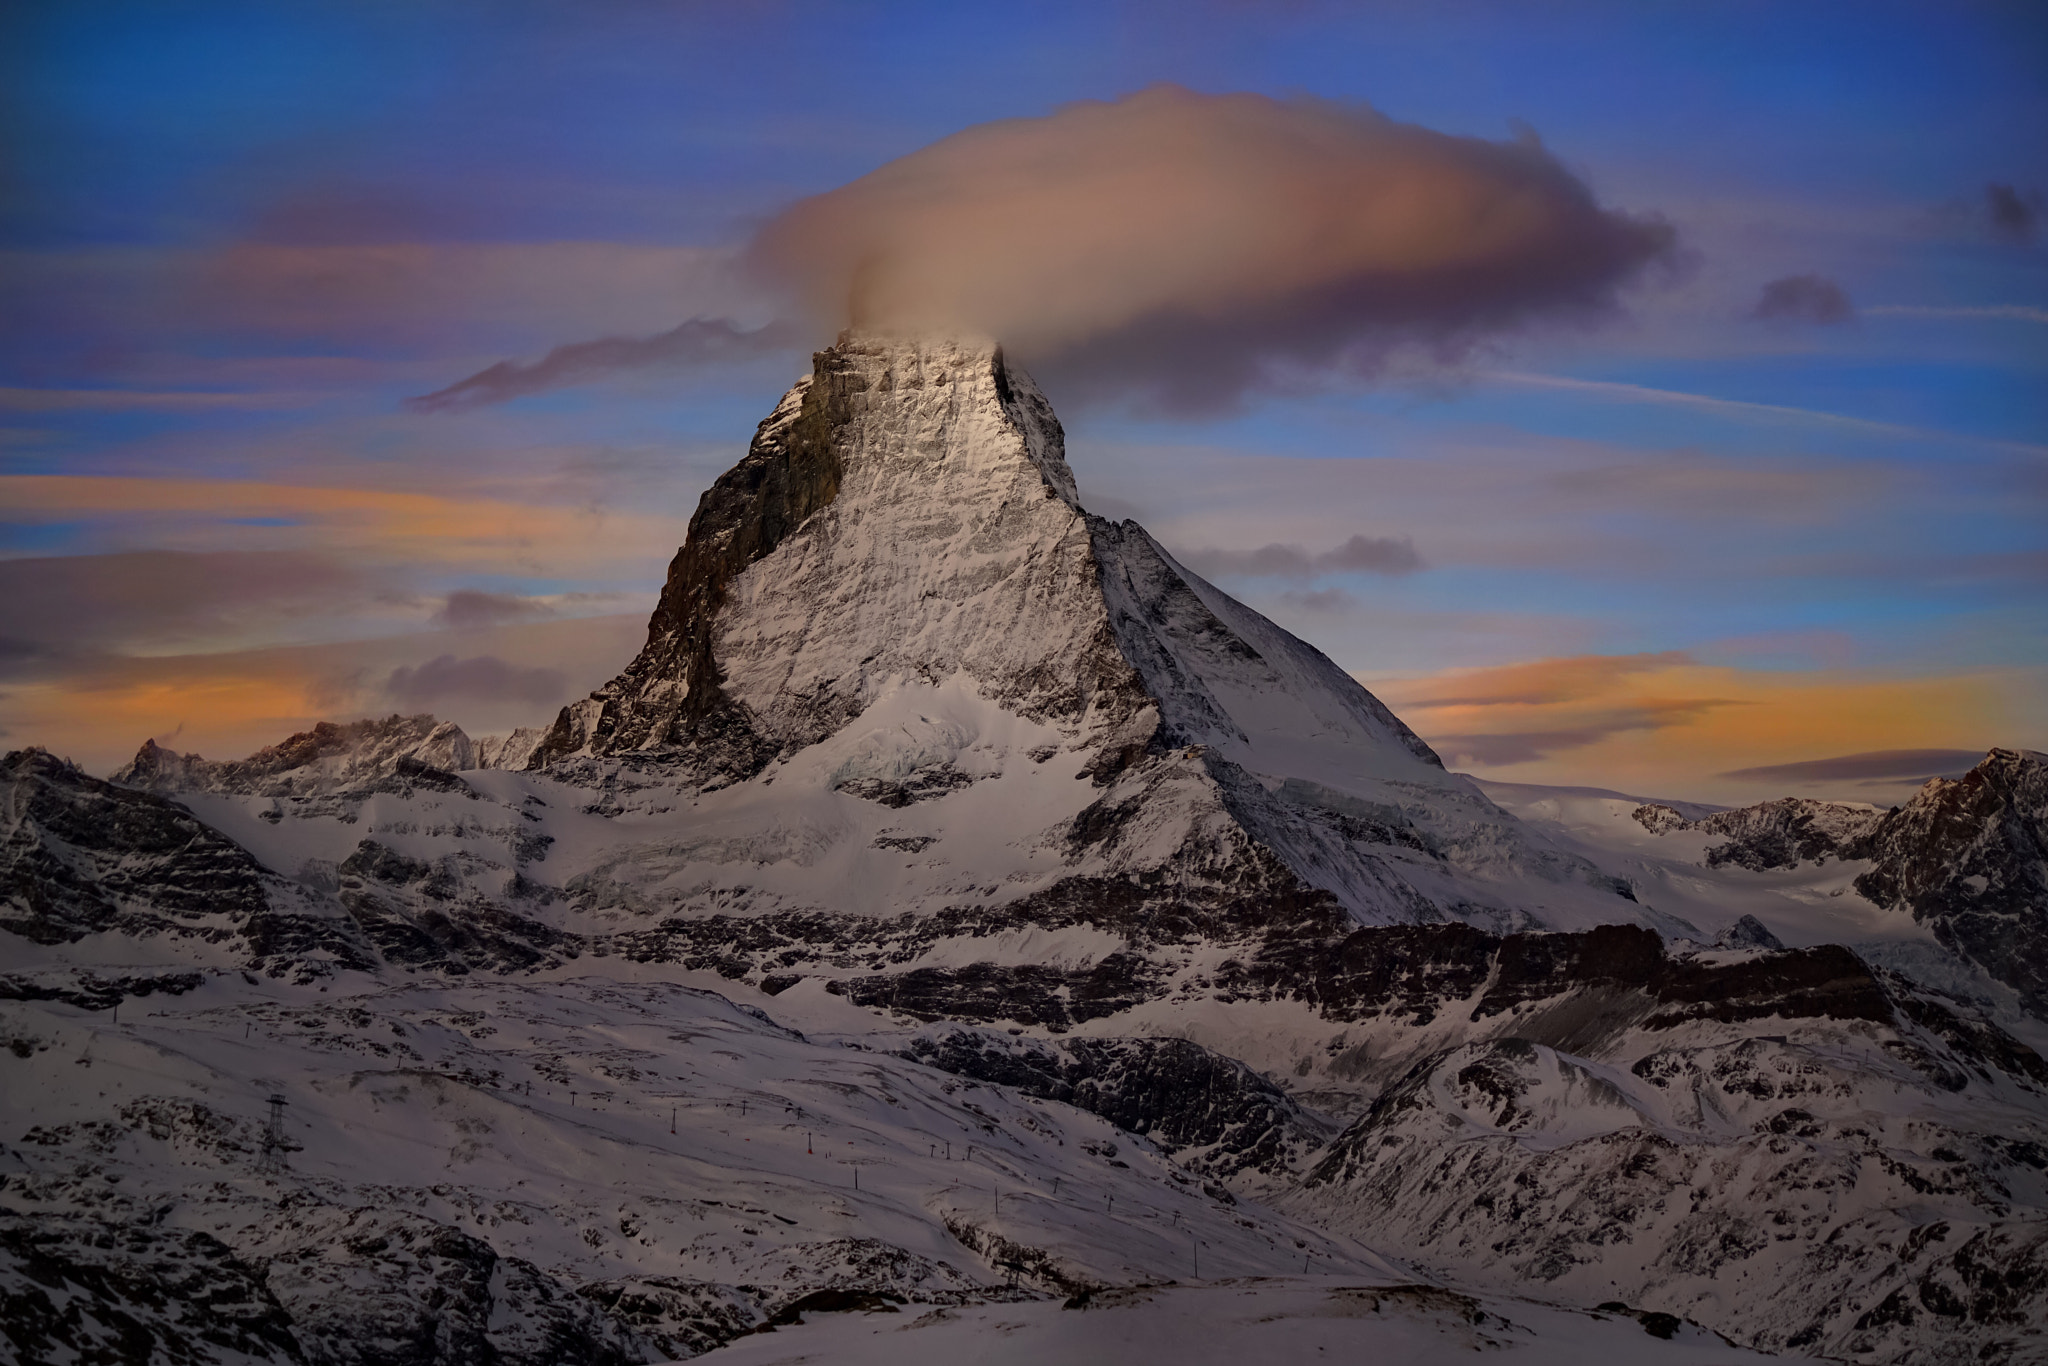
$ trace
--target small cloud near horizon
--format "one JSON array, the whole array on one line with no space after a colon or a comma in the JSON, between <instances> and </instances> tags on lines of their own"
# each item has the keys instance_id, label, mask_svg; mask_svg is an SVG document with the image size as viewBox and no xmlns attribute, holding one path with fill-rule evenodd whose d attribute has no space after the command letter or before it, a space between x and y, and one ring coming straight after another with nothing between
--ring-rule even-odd
<instances>
[{"instance_id":1,"label":"small cloud near horizon","mask_svg":"<svg viewBox=\"0 0 2048 1366\"><path fill-rule=\"evenodd\" d=\"M549 604L530 597L471 589L457 589L447 594L444 604L430 619L432 623L462 630L483 628L554 615L556 610Z\"/></svg>"},{"instance_id":2,"label":"small cloud near horizon","mask_svg":"<svg viewBox=\"0 0 2048 1366\"><path fill-rule=\"evenodd\" d=\"M1846 291L1833 280L1814 272L1783 277L1766 283L1750 316L1765 321L1838 325L1855 319L1856 311Z\"/></svg>"},{"instance_id":3,"label":"small cloud near horizon","mask_svg":"<svg viewBox=\"0 0 2048 1366\"><path fill-rule=\"evenodd\" d=\"M461 659L446 653L416 667L404 665L392 671L384 685L385 694L405 705L427 706L453 698L481 701L516 701L543 704L561 701L567 686L566 675L559 669L521 667L491 655Z\"/></svg>"},{"instance_id":4,"label":"small cloud near horizon","mask_svg":"<svg viewBox=\"0 0 2048 1366\"><path fill-rule=\"evenodd\" d=\"M1983 202L1986 226L1996 240L2015 245L2031 245L2037 234L2041 218L2048 204L2039 190L2022 191L2012 185L1994 182L1986 185Z\"/></svg>"},{"instance_id":5,"label":"small cloud near horizon","mask_svg":"<svg viewBox=\"0 0 2048 1366\"><path fill-rule=\"evenodd\" d=\"M1373 537L1355 535L1329 551L1310 552L1298 545L1272 543L1247 552L1212 548L1193 551L1178 558L1206 576L1270 577L1306 580L1333 573L1352 572L1404 575L1427 567L1408 537Z\"/></svg>"}]
</instances>

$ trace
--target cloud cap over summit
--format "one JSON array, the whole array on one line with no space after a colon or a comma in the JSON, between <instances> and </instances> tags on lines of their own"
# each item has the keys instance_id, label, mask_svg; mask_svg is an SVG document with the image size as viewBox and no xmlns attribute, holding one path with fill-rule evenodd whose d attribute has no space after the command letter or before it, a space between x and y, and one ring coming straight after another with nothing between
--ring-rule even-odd
<instances>
[{"instance_id":1,"label":"cloud cap over summit","mask_svg":"<svg viewBox=\"0 0 2048 1366\"><path fill-rule=\"evenodd\" d=\"M1617 289L1674 251L1670 226L1607 209L1531 134L1506 143L1459 137L1392 120L1364 106L1156 86L1115 102L1078 102L1044 118L1003 120L966 129L832 191L798 202L765 226L748 251L753 268L794 293L821 321L893 328L968 330L1003 339L1064 399L1131 396L1160 407L1193 412L1227 407L1247 390L1330 368L1369 369L1393 345L1414 341L1446 355L1539 318L1582 320L1611 309Z\"/></svg>"}]
</instances>

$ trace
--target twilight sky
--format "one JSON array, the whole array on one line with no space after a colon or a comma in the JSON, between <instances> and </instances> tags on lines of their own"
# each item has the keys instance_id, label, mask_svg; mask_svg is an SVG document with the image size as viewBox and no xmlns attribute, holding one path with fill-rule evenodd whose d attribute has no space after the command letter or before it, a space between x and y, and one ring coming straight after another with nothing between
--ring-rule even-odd
<instances>
[{"instance_id":1,"label":"twilight sky","mask_svg":"<svg viewBox=\"0 0 2048 1366\"><path fill-rule=\"evenodd\" d=\"M69 3L30 0L0 13L0 745L42 744L104 772L146 739L231 758L320 719L427 709L480 733L539 722L627 662L695 500L853 304L866 318L988 328L1025 358L1061 412L1085 503L1141 521L1189 563L1353 669L1460 768L1490 777L1731 802L1790 793L1887 802L1993 744L2048 748L2048 12L2033 4L1262 4Z\"/></svg>"}]
</instances>

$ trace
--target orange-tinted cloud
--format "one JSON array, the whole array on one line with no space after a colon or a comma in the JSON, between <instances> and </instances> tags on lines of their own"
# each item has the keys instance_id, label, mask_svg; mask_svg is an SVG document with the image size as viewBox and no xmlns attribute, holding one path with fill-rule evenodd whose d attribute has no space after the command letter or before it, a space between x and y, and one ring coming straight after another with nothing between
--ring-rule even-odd
<instances>
[{"instance_id":1,"label":"orange-tinted cloud","mask_svg":"<svg viewBox=\"0 0 2048 1366\"><path fill-rule=\"evenodd\" d=\"M1895 800L1906 778L1811 762L1891 750L1980 752L1994 744L2037 747L2048 739L2048 670L2008 670L1929 677L1873 677L1837 671L1776 672L1704 665L1679 652L1628 656L1582 656L1372 683L1372 687L1456 767L1503 780L1615 788L1705 800L1749 802L1790 792L1874 801Z\"/></svg>"},{"instance_id":2,"label":"orange-tinted cloud","mask_svg":"<svg viewBox=\"0 0 2048 1366\"><path fill-rule=\"evenodd\" d=\"M822 334L848 324L994 336L1029 364L1062 404L1112 397L1188 412L1227 409L1247 390L1334 370L1365 371L1406 342L1446 356L1539 319L1586 321L1612 309L1617 291L1654 263L1674 260L1674 233L1663 221L1610 211L1531 134L1499 143L1399 123L1363 106L1245 94L1211 96L1164 84L1113 102L1078 102L1044 118L1006 120L967 128L837 189L800 201L766 224L745 253L753 274L788 295ZM624 368L699 362L710 339L721 357L741 331L725 319L699 318L670 333L561 346L535 366L500 364L426 400L490 402Z\"/></svg>"},{"instance_id":3,"label":"orange-tinted cloud","mask_svg":"<svg viewBox=\"0 0 2048 1366\"><path fill-rule=\"evenodd\" d=\"M252 630L279 632L292 617L310 613L339 614L372 598L379 590L376 577L334 556L284 550L244 552L143 551L96 555L0 559L0 678L40 675L75 667L97 655L199 646Z\"/></svg>"},{"instance_id":4,"label":"orange-tinted cloud","mask_svg":"<svg viewBox=\"0 0 2048 1366\"><path fill-rule=\"evenodd\" d=\"M301 551L348 548L410 563L539 568L565 575L603 565L626 569L619 577L648 577L648 566L665 563L681 540L684 518L615 513L599 509L358 488L319 487L236 480L37 475L0 477L0 502L13 522L126 521L150 528L152 545L220 549L228 528L241 527L238 544L261 543L266 525L289 531L269 538ZM181 538L180 527L196 529Z\"/></svg>"}]
</instances>

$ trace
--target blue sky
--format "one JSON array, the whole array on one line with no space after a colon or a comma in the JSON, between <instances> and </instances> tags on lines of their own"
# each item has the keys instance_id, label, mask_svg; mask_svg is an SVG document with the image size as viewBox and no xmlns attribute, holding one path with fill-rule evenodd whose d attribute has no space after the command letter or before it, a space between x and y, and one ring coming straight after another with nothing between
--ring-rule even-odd
<instances>
[{"instance_id":1,"label":"blue sky","mask_svg":"<svg viewBox=\"0 0 2048 1366\"><path fill-rule=\"evenodd\" d=\"M1275 543L1318 553L1353 536L1408 538L1421 570L1218 578L1369 680L1474 771L1520 780L1660 784L1673 795L1742 796L1722 772L1869 751L2048 742L2048 20L2037 5L1214 5L42 4L10 6L0 58L0 557L45 606L9 608L0 736L110 764L152 734L220 754L282 737L277 727L387 707L391 675L442 655L506 660L512 691L452 693L435 708L481 730L525 721L552 676L565 697L622 665L694 500L803 363L796 351L715 369L634 372L466 413L411 413L401 400L570 341L658 333L693 315L767 316L727 268L733 251L775 213L966 128L1173 84L1360 105L1438 131L1502 141L1526 126L1607 205L1675 225L1682 268L1651 272L1597 326L1517 329L1446 365L1411 356L1365 379L1324 378L1199 419L1061 402L1083 495L1145 524L1197 564ZM1834 283L1854 307L1838 322L1751 317L1766 283L1806 274ZM453 623L448 593L489 592L499 615Z\"/></svg>"}]
</instances>

